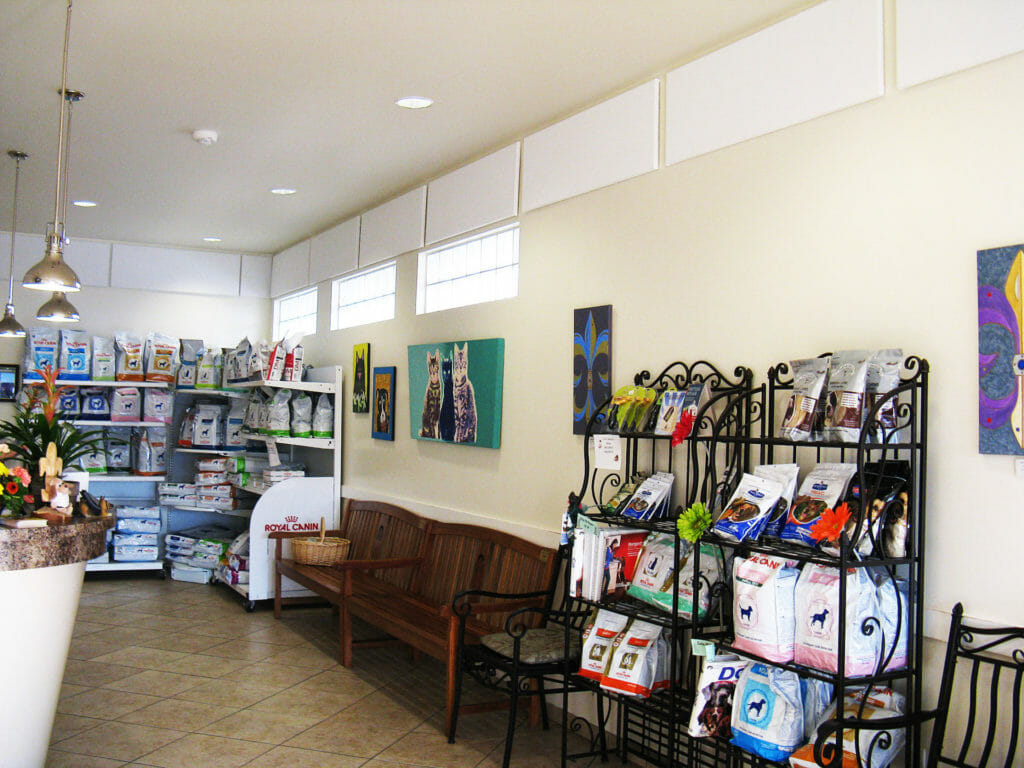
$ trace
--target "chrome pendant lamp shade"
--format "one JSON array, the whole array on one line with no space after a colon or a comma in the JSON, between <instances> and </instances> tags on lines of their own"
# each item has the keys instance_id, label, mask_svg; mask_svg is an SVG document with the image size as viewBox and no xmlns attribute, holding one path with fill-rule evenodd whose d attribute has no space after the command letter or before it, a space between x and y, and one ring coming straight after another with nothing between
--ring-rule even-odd
<instances>
[{"instance_id":1,"label":"chrome pendant lamp shade","mask_svg":"<svg viewBox=\"0 0 1024 768\"><path fill-rule=\"evenodd\" d=\"M65 292L53 292L52 298L43 304L39 309L36 315L36 319L51 322L70 323L80 321L79 311L68 301Z\"/></svg>"},{"instance_id":2,"label":"chrome pendant lamp shade","mask_svg":"<svg viewBox=\"0 0 1024 768\"><path fill-rule=\"evenodd\" d=\"M28 270L23 279L22 286L29 289L69 292L81 290L81 285L76 274L63 260L63 246L66 241L64 227L64 213L61 205L66 205L66 197L62 194L66 180L64 176L65 128L68 109L65 105L67 92L66 81L72 2L68 0L67 6L61 78L57 166L53 221L47 228L45 253L41 261Z\"/></svg>"},{"instance_id":3,"label":"chrome pendant lamp shade","mask_svg":"<svg viewBox=\"0 0 1024 768\"><path fill-rule=\"evenodd\" d=\"M5 308L3 317L0 321L0 337L26 337L26 329L16 320L13 299L13 270L15 237L17 222L17 203L21 161L29 157L26 153L14 150L8 150L8 156L15 160L15 177L12 215L9 272L9 286L8 301Z\"/></svg>"}]
</instances>

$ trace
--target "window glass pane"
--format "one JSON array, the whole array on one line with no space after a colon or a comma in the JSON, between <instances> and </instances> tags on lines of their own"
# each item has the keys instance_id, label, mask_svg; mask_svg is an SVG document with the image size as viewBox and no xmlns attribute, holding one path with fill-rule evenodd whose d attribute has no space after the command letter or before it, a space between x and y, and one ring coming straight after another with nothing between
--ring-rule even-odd
<instances>
[{"instance_id":1,"label":"window glass pane","mask_svg":"<svg viewBox=\"0 0 1024 768\"><path fill-rule=\"evenodd\" d=\"M420 254L417 284L417 313L424 313L516 296L518 292L518 224L512 224L477 236Z\"/></svg>"},{"instance_id":2,"label":"window glass pane","mask_svg":"<svg viewBox=\"0 0 1024 768\"><path fill-rule=\"evenodd\" d=\"M316 333L317 317L317 289L316 287L275 300L275 319L273 335L276 340L298 333L308 335Z\"/></svg>"},{"instance_id":3,"label":"window glass pane","mask_svg":"<svg viewBox=\"0 0 1024 768\"><path fill-rule=\"evenodd\" d=\"M395 264L390 263L353 276L335 280L333 293L335 304L332 315L336 319L332 329L346 328L394 318L394 297L397 271Z\"/></svg>"}]
</instances>

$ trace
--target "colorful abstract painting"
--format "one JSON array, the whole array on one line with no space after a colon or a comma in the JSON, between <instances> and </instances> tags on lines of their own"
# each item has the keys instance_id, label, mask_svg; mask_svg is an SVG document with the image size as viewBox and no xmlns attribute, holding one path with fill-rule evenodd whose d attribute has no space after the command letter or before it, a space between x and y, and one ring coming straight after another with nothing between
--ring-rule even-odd
<instances>
[{"instance_id":1,"label":"colorful abstract painting","mask_svg":"<svg viewBox=\"0 0 1024 768\"><path fill-rule=\"evenodd\" d=\"M377 439L394 440L395 385L396 377L396 367L378 367L373 369L373 396L372 437Z\"/></svg>"},{"instance_id":2,"label":"colorful abstract painting","mask_svg":"<svg viewBox=\"0 0 1024 768\"><path fill-rule=\"evenodd\" d=\"M493 448L500 448L503 385L504 339L484 339L408 346L410 419L411 438Z\"/></svg>"},{"instance_id":3,"label":"colorful abstract painting","mask_svg":"<svg viewBox=\"0 0 1024 768\"><path fill-rule=\"evenodd\" d=\"M592 415L611 395L611 327L612 305L605 305L574 310L573 359L573 434L586 434L587 424Z\"/></svg>"},{"instance_id":4,"label":"colorful abstract painting","mask_svg":"<svg viewBox=\"0 0 1024 768\"><path fill-rule=\"evenodd\" d=\"M370 369L370 343L364 343L353 346L352 387L352 407L353 413L369 413L369 402L367 386L368 376Z\"/></svg>"},{"instance_id":5,"label":"colorful abstract painting","mask_svg":"<svg viewBox=\"0 0 1024 768\"><path fill-rule=\"evenodd\" d=\"M979 330L979 450L983 453L1024 455L1024 350L1022 346L1024 331L1024 244L980 251L977 255Z\"/></svg>"}]
</instances>

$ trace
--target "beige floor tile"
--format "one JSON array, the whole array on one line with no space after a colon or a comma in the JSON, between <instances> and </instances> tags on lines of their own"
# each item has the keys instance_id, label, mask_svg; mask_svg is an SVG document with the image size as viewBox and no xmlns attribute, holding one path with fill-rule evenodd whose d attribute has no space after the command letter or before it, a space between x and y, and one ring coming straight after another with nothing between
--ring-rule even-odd
<instances>
[{"instance_id":1,"label":"beige floor tile","mask_svg":"<svg viewBox=\"0 0 1024 768\"><path fill-rule=\"evenodd\" d=\"M58 713L113 720L127 713L159 701L160 697L137 693L100 688L94 689L60 701L57 708Z\"/></svg>"},{"instance_id":2,"label":"beige floor tile","mask_svg":"<svg viewBox=\"0 0 1024 768\"><path fill-rule=\"evenodd\" d=\"M397 742L406 734L405 730L380 727L376 725L363 723L355 724L338 720L336 716L323 721L286 742L285 746L297 747L367 758L374 756Z\"/></svg>"},{"instance_id":3,"label":"beige floor tile","mask_svg":"<svg viewBox=\"0 0 1024 768\"><path fill-rule=\"evenodd\" d=\"M98 726L59 742L58 748L63 751L108 758L114 760L131 761L187 735L180 731L137 725L114 721L107 721Z\"/></svg>"},{"instance_id":4,"label":"beige floor tile","mask_svg":"<svg viewBox=\"0 0 1024 768\"><path fill-rule=\"evenodd\" d=\"M153 630L149 630L134 626L128 625L126 626L105 626L102 631L96 633L95 637L107 639L113 642L119 642L126 646L131 645L145 645L149 641L164 637L166 634Z\"/></svg>"},{"instance_id":5,"label":"beige floor tile","mask_svg":"<svg viewBox=\"0 0 1024 768\"><path fill-rule=\"evenodd\" d=\"M194 623L192 619L175 616L168 616L153 614L135 613L136 619L131 623L136 626L146 629L164 632L188 632Z\"/></svg>"},{"instance_id":6,"label":"beige floor tile","mask_svg":"<svg viewBox=\"0 0 1024 768\"><path fill-rule=\"evenodd\" d=\"M102 633L96 633L72 639L68 652L68 658L90 660L119 651L130 645L130 642L115 642L102 637Z\"/></svg>"},{"instance_id":7,"label":"beige floor tile","mask_svg":"<svg viewBox=\"0 0 1024 768\"><path fill-rule=\"evenodd\" d=\"M282 746L278 746L251 762L246 764L245 768L359 768L364 765L364 758ZM389 768L399 768L393 765Z\"/></svg>"},{"instance_id":8,"label":"beige floor tile","mask_svg":"<svg viewBox=\"0 0 1024 768\"><path fill-rule=\"evenodd\" d=\"M109 592L100 594L83 594L80 599L79 605L83 606L103 608L111 608L126 607L132 603L137 602L136 598L120 592Z\"/></svg>"},{"instance_id":9,"label":"beige floor tile","mask_svg":"<svg viewBox=\"0 0 1024 768\"><path fill-rule=\"evenodd\" d=\"M50 739L51 744L55 743L101 724L105 720L97 718L62 713L58 712L55 716Z\"/></svg>"},{"instance_id":10,"label":"beige floor tile","mask_svg":"<svg viewBox=\"0 0 1024 768\"><path fill-rule=\"evenodd\" d=\"M252 641L247 637L239 637L213 646L201 652L206 655L243 660L254 662L264 660L281 652L282 646L263 642Z\"/></svg>"},{"instance_id":11,"label":"beige floor tile","mask_svg":"<svg viewBox=\"0 0 1024 768\"><path fill-rule=\"evenodd\" d=\"M171 698L160 701L122 716L119 721L190 732L195 731L235 713L238 708L218 705L204 702L195 702Z\"/></svg>"},{"instance_id":12,"label":"beige floor tile","mask_svg":"<svg viewBox=\"0 0 1024 768\"><path fill-rule=\"evenodd\" d=\"M165 669L169 666L187 659L189 655L181 652L135 646L129 646L122 649L106 655L97 657L91 660L103 663L108 663L147 669Z\"/></svg>"},{"instance_id":13,"label":"beige floor tile","mask_svg":"<svg viewBox=\"0 0 1024 768\"><path fill-rule=\"evenodd\" d=\"M96 686L121 679L137 673L139 669L120 665L101 663L83 660L69 659L65 665L64 682L79 685L90 686Z\"/></svg>"},{"instance_id":14,"label":"beige floor tile","mask_svg":"<svg viewBox=\"0 0 1024 768\"><path fill-rule=\"evenodd\" d=\"M495 746L498 740L474 741L459 741L454 744L448 744L446 738L438 734L423 732L415 732L407 735L376 756L380 759L446 768L472 768L482 761Z\"/></svg>"},{"instance_id":15,"label":"beige floor tile","mask_svg":"<svg viewBox=\"0 0 1024 768\"><path fill-rule=\"evenodd\" d=\"M275 686L288 687L311 679L319 674L315 669L304 667L297 667L259 662L225 675L222 679L270 685Z\"/></svg>"},{"instance_id":16,"label":"beige floor tile","mask_svg":"<svg viewBox=\"0 0 1024 768\"><path fill-rule=\"evenodd\" d=\"M72 637L80 637L109 628L109 625L85 621L77 621L73 630Z\"/></svg>"},{"instance_id":17,"label":"beige floor tile","mask_svg":"<svg viewBox=\"0 0 1024 768\"><path fill-rule=\"evenodd\" d=\"M378 689L379 686L370 681L364 680L361 676L342 667L319 672L310 671L315 673L299 684L300 688L364 696L369 694Z\"/></svg>"},{"instance_id":18,"label":"beige floor tile","mask_svg":"<svg viewBox=\"0 0 1024 768\"><path fill-rule=\"evenodd\" d=\"M280 692L281 687L217 679L209 680L202 684L177 694L175 698L192 701L242 708L250 706L267 699Z\"/></svg>"},{"instance_id":19,"label":"beige floor tile","mask_svg":"<svg viewBox=\"0 0 1024 768\"><path fill-rule=\"evenodd\" d=\"M51 749L48 753L44 768L116 768L124 765L123 761L72 753Z\"/></svg>"},{"instance_id":20,"label":"beige floor tile","mask_svg":"<svg viewBox=\"0 0 1024 768\"><path fill-rule=\"evenodd\" d=\"M350 706L338 715L339 720L355 723L375 723L383 727L401 729L408 731L415 729L430 717L438 708L426 712L414 705L410 705L398 698L379 692L375 692L359 700L357 705Z\"/></svg>"},{"instance_id":21,"label":"beige floor tile","mask_svg":"<svg viewBox=\"0 0 1024 768\"><path fill-rule=\"evenodd\" d=\"M337 654L327 654L322 650L311 645L304 644L299 646L291 647L272 656L268 660L275 663L320 669L329 669L339 666Z\"/></svg>"},{"instance_id":22,"label":"beige floor tile","mask_svg":"<svg viewBox=\"0 0 1024 768\"><path fill-rule=\"evenodd\" d=\"M153 637L140 640L134 644L141 646L190 653L200 652L224 642L222 638L186 633L175 633L171 634L154 632Z\"/></svg>"},{"instance_id":23,"label":"beige floor tile","mask_svg":"<svg viewBox=\"0 0 1024 768\"><path fill-rule=\"evenodd\" d=\"M362 695L306 689L295 686L252 705L253 709L297 716L314 715L322 719L334 715L359 701Z\"/></svg>"},{"instance_id":24,"label":"beige floor tile","mask_svg":"<svg viewBox=\"0 0 1024 768\"><path fill-rule=\"evenodd\" d=\"M68 683L63 683L59 695L59 699L62 699L82 693L86 691L91 690L92 686L79 685Z\"/></svg>"},{"instance_id":25,"label":"beige floor tile","mask_svg":"<svg viewBox=\"0 0 1024 768\"><path fill-rule=\"evenodd\" d=\"M508 711L496 711L483 713L463 714L458 718L456 737L458 741L472 741L504 738L507 729L508 717ZM445 715L443 711L425 720L416 730L446 736L446 730ZM517 718L517 722L522 730L527 716L521 712ZM552 729L558 729L553 724Z\"/></svg>"},{"instance_id":26,"label":"beige floor tile","mask_svg":"<svg viewBox=\"0 0 1024 768\"><path fill-rule=\"evenodd\" d=\"M259 630L255 632L245 635L247 640L288 646L299 645L305 643L305 637L301 634L283 625L275 625L265 629Z\"/></svg>"},{"instance_id":27,"label":"beige floor tile","mask_svg":"<svg viewBox=\"0 0 1024 768\"><path fill-rule=\"evenodd\" d=\"M276 712L245 709L223 719L197 730L207 734L275 744L281 744L316 724L322 719L314 715L297 716L280 714Z\"/></svg>"},{"instance_id":28,"label":"beige floor tile","mask_svg":"<svg viewBox=\"0 0 1024 768\"><path fill-rule=\"evenodd\" d=\"M249 665L249 662L239 660L193 654L186 654L184 658L160 667L161 669L182 674L194 675L211 678L218 678Z\"/></svg>"},{"instance_id":29,"label":"beige floor tile","mask_svg":"<svg viewBox=\"0 0 1024 768\"><path fill-rule=\"evenodd\" d=\"M238 768L269 750L269 744L197 734L190 734L179 740L144 756L143 764L167 768Z\"/></svg>"},{"instance_id":30,"label":"beige floor tile","mask_svg":"<svg viewBox=\"0 0 1024 768\"><path fill-rule=\"evenodd\" d=\"M169 697L207 682L209 678L180 674L158 670L147 669L136 674L107 684L102 687L122 691L128 691L162 697Z\"/></svg>"},{"instance_id":31,"label":"beige floor tile","mask_svg":"<svg viewBox=\"0 0 1024 768\"><path fill-rule=\"evenodd\" d=\"M137 626L140 619L149 618L145 614L119 609L113 609L89 606L81 606L77 614L77 620L100 624L121 626L130 625Z\"/></svg>"}]
</instances>

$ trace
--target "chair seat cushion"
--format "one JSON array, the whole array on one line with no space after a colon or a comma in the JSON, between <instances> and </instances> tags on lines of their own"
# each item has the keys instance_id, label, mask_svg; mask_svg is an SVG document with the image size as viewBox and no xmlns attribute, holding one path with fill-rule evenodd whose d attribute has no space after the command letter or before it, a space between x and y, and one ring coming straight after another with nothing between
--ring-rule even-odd
<instances>
[{"instance_id":1,"label":"chair seat cushion","mask_svg":"<svg viewBox=\"0 0 1024 768\"><path fill-rule=\"evenodd\" d=\"M564 629L560 627L528 628L520 641L520 662L530 664L541 664L562 660L565 654L564 639ZM511 659L514 652L514 638L503 631L483 636L480 641L482 645L499 654ZM577 632L570 632L570 656L579 656L580 642Z\"/></svg>"}]
</instances>

